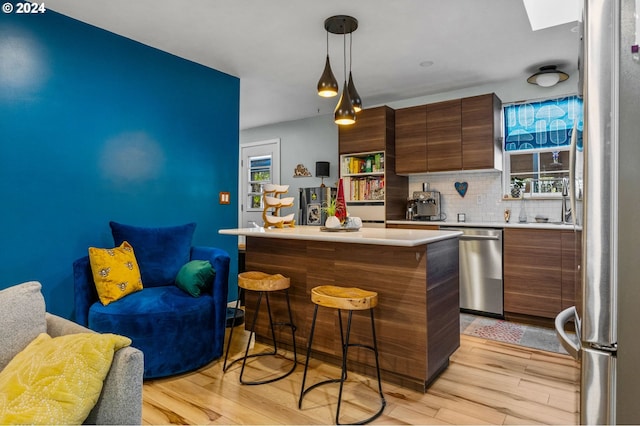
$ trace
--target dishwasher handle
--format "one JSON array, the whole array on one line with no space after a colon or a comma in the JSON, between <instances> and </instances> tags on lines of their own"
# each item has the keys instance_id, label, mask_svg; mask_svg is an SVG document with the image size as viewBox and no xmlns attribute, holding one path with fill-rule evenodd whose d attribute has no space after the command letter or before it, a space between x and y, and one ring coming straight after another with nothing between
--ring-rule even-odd
<instances>
[{"instance_id":1,"label":"dishwasher handle","mask_svg":"<svg viewBox=\"0 0 640 426\"><path fill-rule=\"evenodd\" d=\"M500 240L500 237L496 235L462 235L458 237L461 240Z\"/></svg>"}]
</instances>

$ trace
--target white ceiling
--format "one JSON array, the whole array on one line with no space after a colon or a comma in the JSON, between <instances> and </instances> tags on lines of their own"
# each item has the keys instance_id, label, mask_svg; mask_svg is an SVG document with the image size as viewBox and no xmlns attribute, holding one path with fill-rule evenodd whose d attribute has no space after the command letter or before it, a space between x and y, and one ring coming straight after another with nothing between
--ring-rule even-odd
<instances>
[{"instance_id":1,"label":"white ceiling","mask_svg":"<svg viewBox=\"0 0 640 426\"><path fill-rule=\"evenodd\" d=\"M240 129L332 113L337 98L320 98L316 93L316 84L325 64L326 36L323 23L327 17L339 14L351 15L358 19L360 25L353 35L353 69L354 81L366 107L422 96L514 79L525 79L542 65L556 64L571 74L577 67L578 39L574 22L532 32L521 0L261 0L47 0L47 8L151 46L240 78ZM331 66L339 82L343 81L342 36L329 35ZM432 67L420 67L423 61L433 61Z\"/></svg>"}]
</instances>

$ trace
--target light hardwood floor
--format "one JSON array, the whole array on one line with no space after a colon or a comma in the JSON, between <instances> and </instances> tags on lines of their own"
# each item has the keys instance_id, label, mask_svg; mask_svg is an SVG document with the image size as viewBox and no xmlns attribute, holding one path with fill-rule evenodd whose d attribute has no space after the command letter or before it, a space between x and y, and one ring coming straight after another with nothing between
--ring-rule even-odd
<instances>
[{"instance_id":1,"label":"light hardwood floor","mask_svg":"<svg viewBox=\"0 0 640 426\"><path fill-rule=\"evenodd\" d=\"M383 389L387 402L385 412L373 423L384 424L560 424L571 425L579 423L579 364L568 356L461 335L461 345L451 358L449 366L424 394L383 382ZM321 386L306 395L301 409L297 409L304 364L304 358L298 355L299 366L293 374L283 380L260 386L239 385L240 364L234 365L226 374L222 374L222 359L192 373L145 382L143 392L143 424L334 424L338 385ZM376 410L375 379L351 373L344 393L341 423L368 417L366 409ZM268 377L285 359L267 361L263 358L251 360L244 377L251 379ZM314 383L328 377L339 377L338 367L312 360L306 383ZM241 344L235 331L232 353L241 354ZM257 350L266 347L256 343Z\"/></svg>"}]
</instances>

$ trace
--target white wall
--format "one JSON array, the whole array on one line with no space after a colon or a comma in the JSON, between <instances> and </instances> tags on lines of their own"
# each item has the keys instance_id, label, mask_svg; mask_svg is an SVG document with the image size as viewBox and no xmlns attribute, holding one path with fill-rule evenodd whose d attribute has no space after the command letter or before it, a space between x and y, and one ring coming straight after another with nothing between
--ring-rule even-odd
<instances>
[{"instance_id":1,"label":"white wall","mask_svg":"<svg viewBox=\"0 0 640 426\"><path fill-rule=\"evenodd\" d=\"M471 87L454 91L402 100L388 103L389 106L395 109L412 106L484 94L493 92L502 100L503 104L513 103L523 101L556 97L560 97L564 95L573 95L577 93L577 87L578 77L577 72L570 75L570 78L564 82L548 88L543 88L526 82L526 78L494 83Z\"/></svg>"},{"instance_id":2,"label":"white wall","mask_svg":"<svg viewBox=\"0 0 640 426\"><path fill-rule=\"evenodd\" d=\"M316 117L274 124L245 130L240 132L240 145L265 140L280 138L281 156L281 166L280 185L289 185L288 195L296 197L295 211L287 211L282 213L298 213L298 188L305 187L316 187L321 185L321 178L315 178L315 161L330 161L330 177L324 179L324 185L334 187L339 177L338 132L337 126L333 121L333 116L325 115ZM312 177L294 177L294 170L298 164L302 164L311 172Z\"/></svg>"},{"instance_id":3,"label":"white wall","mask_svg":"<svg viewBox=\"0 0 640 426\"><path fill-rule=\"evenodd\" d=\"M325 180L325 185L334 185L338 177L338 131L331 115L320 115L312 118L286 122L244 130L240 134L240 144L276 138L281 138L281 184L290 184L289 195L297 197L299 187L320 186L320 179L315 177L301 178L293 178L293 172L297 164L302 163L315 175L315 161L330 161L330 178ZM442 191L443 209L449 220L455 220L457 213L466 213L467 221L482 222L502 221L504 209L511 208L512 222L517 221L521 203L517 201L503 201L501 172L455 172L449 173L419 174L410 176L407 196L420 189L423 181L431 182L431 189ZM394 109L489 93L493 92L502 100L503 104L577 94L577 73L571 75L567 81L550 88L544 88L527 83L525 78L473 87L439 94L424 96L386 103ZM527 200L526 208L530 221L538 214L546 216L552 221L560 221L561 211L561 200ZM467 181L470 188L463 199L455 190L455 181ZM378 105L365 105L365 107L373 107ZM483 197L478 201L478 194Z\"/></svg>"}]
</instances>

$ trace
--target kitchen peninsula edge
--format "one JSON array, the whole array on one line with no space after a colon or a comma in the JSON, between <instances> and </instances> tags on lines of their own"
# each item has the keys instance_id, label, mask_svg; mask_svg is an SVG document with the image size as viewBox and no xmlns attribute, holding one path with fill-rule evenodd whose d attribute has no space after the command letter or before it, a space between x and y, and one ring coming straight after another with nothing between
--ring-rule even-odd
<instances>
[{"instance_id":1,"label":"kitchen peninsula edge","mask_svg":"<svg viewBox=\"0 0 640 426\"><path fill-rule=\"evenodd\" d=\"M474 227L481 228L485 227L490 228L511 228L534 229L546 229L566 231L581 230L581 226L575 226L571 224L567 224L555 222L526 222L522 223L517 221L505 222L466 222L444 221L427 221L405 220L387 220L386 225L389 229L397 226L406 227L408 228L396 228L399 229L430 229L434 227Z\"/></svg>"},{"instance_id":2,"label":"kitchen peninsula edge","mask_svg":"<svg viewBox=\"0 0 640 426\"><path fill-rule=\"evenodd\" d=\"M290 296L296 330L297 352L305 354L314 305L310 301L311 288L321 285L335 285L361 288L378 292L379 304L375 309L376 329L382 375L385 380L424 392L436 376L447 367L450 355L459 347L459 310L458 243L459 231L446 231L364 228L354 232L322 232L319 227L300 226L282 229L245 228L220 230L219 234L246 236L245 270L255 270L288 276L291 280ZM319 309L312 357L338 364L341 356L339 329L335 309ZM375 376L375 364L370 352L352 348L349 352L350 369ZM368 345L371 335L369 318L366 312L354 312L352 335ZM275 318L286 318L286 303L282 294L272 294L270 303ZM268 334L266 309L260 309L257 328L258 338L266 341ZM246 324L250 324L254 315L255 295L246 294ZM286 330L276 332L278 343L286 346L291 337Z\"/></svg>"}]
</instances>

